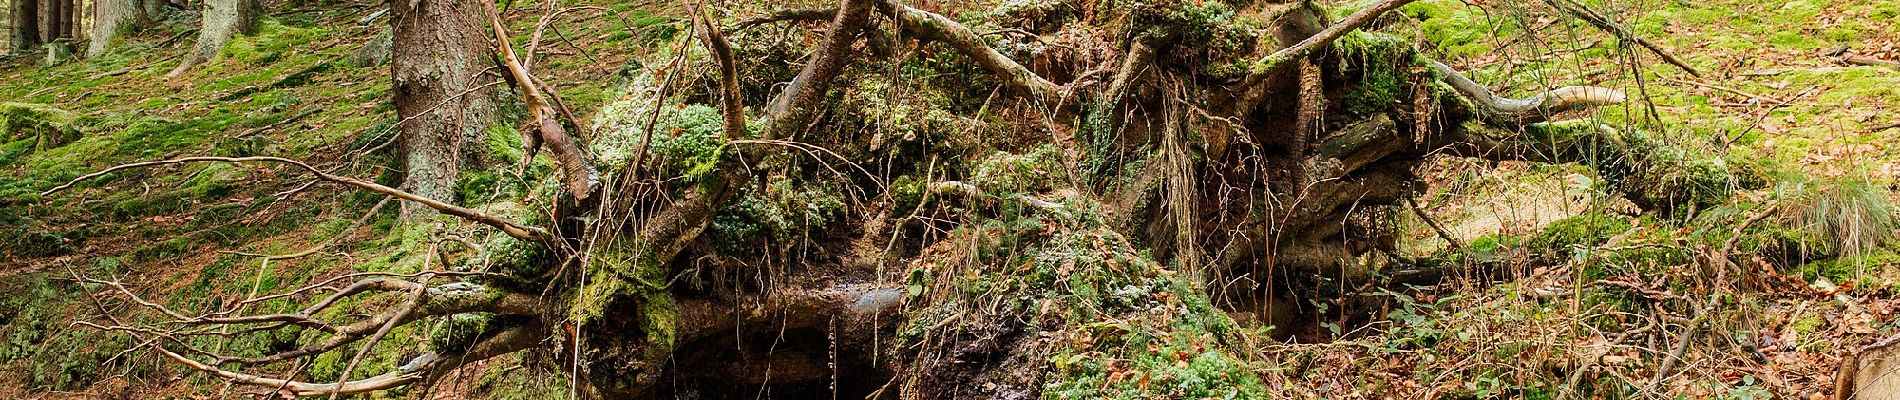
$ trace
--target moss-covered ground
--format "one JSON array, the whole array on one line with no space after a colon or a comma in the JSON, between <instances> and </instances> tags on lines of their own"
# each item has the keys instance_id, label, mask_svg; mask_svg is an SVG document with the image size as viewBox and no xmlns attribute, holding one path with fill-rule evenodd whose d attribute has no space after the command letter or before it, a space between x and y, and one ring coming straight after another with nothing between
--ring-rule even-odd
<instances>
[{"instance_id":1,"label":"moss-covered ground","mask_svg":"<svg viewBox=\"0 0 1900 400\"><path fill-rule=\"evenodd\" d=\"M102 315L127 312L124 301L93 302L84 294L109 288L76 282L75 276L124 281L136 294L188 313L219 311L256 293L279 292L353 271L413 272L426 266L430 232L467 230L455 223L419 228L394 223L396 206L365 216L382 198L317 184L293 170L273 166L193 164L118 172L50 196L40 193L81 175L123 163L189 156L278 156L302 160L334 173L393 183L393 110L385 66L353 66L351 56L388 24L386 16L368 20L375 9L335 3L294 9L269 1L257 34L237 37L214 60L171 80L163 78L195 38L196 19L180 15L145 28L102 56L40 66L40 57L0 57L0 344L0 397L224 396L233 394L203 378L124 350L139 345L122 336L72 324L73 320L105 321ZM576 114L590 115L606 101L613 79L637 49L672 37L683 24L617 3L564 14L553 21L534 68ZM352 375L361 377L386 371L435 334L426 326L394 330ZM249 356L288 349L301 331L193 342L195 346ZM551 383L500 373L457 381L494 392L498 398L561 397L563 392L533 388ZM505 167L470 171L461 202L481 206L504 183ZM543 2L515 2L506 14L517 43L526 43L542 13ZM335 380L356 350L352 347L298 367L306 379ZM302 304L268 300L248 307L247 312L289 311ZM309 256L271 261L233 253L290 254L322 246ZM510 126L497 126L501 148L520 154ZM496 360L491 371L519 368L513 360ZM147 379L181 375L185 380Z\"/></svg>"}]
</instances>

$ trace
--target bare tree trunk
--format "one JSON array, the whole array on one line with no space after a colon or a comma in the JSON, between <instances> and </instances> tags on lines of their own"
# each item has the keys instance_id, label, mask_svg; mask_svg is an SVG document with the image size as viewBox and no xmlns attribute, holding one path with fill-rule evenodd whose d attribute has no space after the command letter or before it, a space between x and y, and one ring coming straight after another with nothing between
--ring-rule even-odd
<instances>
[{"instance_id":1,"label":"bare tree trunk","mask_svg":"<svg viewBox=\"0 0 1900 400\"><path fill-rule=\"evenodd\" d=\"M72 39L77 36L77 25L76 10L79 4L76 0L55 0L61 3L59 18L59 38Z\"/></svg>"},{"instance_id":2,"label":"bare tree trunk","mask_svg":"<svg viewBox=\"0 0 1900 400\"><path fill-rule=\"evenodd\" d=\"M478 143L486 128L495 121L492 114L495 78L482 74L490 62L484 9L481 3L469 1L444 1L440 2L391 2L393 30L391 52L392 89L401 124L399 128L405 177L402 188L418 195L445 201L453 200L454 185L463 163L474 155L464 151ZM407 217L432 215L429 211L405 205L403 215Z\"/></svg>"},{"instance_id":3,"label":"bare tree trunk","mask_svg":"<svg viewBox=\"0 0 1900 400\"><path fill-rule=\"evenodd\" d=\"M38 9L39 4L38 0L11 0L11 6L10 31L11 49L14 54L22 54L37 48L40 41L37 18L39 14Z\"/></svg>"},{"instance_id":4,"label":"bare tree trunk","mask_svg":"<svg viewBox=\"0 0 1900 400\"><path fill-rule=\"evenodd\" d=\"M38 43L43 44L50 43L59 38L61 30L59 25L61 12L60 7L64 0L42 0L39 5L38 30Z\"/></svg>"},{"instance_id":5,"label":"bare tree trunk","mask_svg":"<svg viewBox=\"0 0 1900 400\"><path fill-rule=\"evenodd\" d=\"M145 1L141 0L96 0L94 8L94 22L91 39L87 51L87 57L96 57L106 52L121 32L130 30L143 23L147 19L146 11L142 6Z\"/></svg>"},{"instance_id":6,"label":"bare tree trunk","mask_svg":"<svg viewBox=\"0 0 1900 400\"><path fill-rule=\"evenodd\" d=\"M177 67L167 74L167 78L174 78L202 63L215 59L219 52L230 39L239 34L252 34L256 30L259 12L258 0L205 0L200 34L194 47Z\"/></svg>"}]
</instances>

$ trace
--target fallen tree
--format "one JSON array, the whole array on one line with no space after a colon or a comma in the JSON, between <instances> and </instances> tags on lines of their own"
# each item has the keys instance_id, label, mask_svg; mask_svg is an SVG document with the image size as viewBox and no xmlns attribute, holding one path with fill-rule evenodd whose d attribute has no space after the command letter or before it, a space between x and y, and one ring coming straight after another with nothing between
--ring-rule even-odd
<instances>
[{"instance_id":1,"label":"fallen tree","mask_svg":"<svg viewBox=\"0 0 1900 400\"><path fill-rule=\"evenodd\" d=\"M1253 298L1300 295L1331 275L1353 284L1369 281L1362 256L1389 248L1390 224L1377 213L1415 194L1417 166L1435 153L1499 160L1588 164L1638 205L1656 212L1704 205L1735 184L1724 170L1676 173L1684 165L1713 165L1630 132L1550 120L1563 114L1624 101L1621 91L1592 87L1562 87L1522 98L1501 97L1397 37L1376 33L1380 18L1406 0L1383 1L1334 23L1312 2L1014 3L981 12L981 30L940 13L891 0L843 0L836 8L780 13L736 27L789 22L822 28L811 47L773 54L761 29L725 31L707 9L688 11L692 33L710 60L704 69L679 57L641 69L599 115L591 143L572 140L543 88L498 31L500 62L535 120L523 140L529 164L538 145L547 144L560 169L534 189L481 211L279 159L180 159L172 162L269 162L292 165L325 180L384 194L499 230L458 260L446 256L411 275L340 277L272 297L315 301L297 314L242 315L240 306L198 316L163 308L108 280L102 296L130 299L167 318L162 328L117 321L93 325L130 334L170 360L230 381L299 396L336 396L426 384L475 361L530 349L568 366L587 396L743 396L732 385L769 386L780 392L904 398L1154 396L1247 397L1258 384L1245 368L1235 315L1273 314ZM481 320L382 375L352 376L364 355L396 326ZM294 349L246 358L193 348L185 337L226 334L225 326L250 330L307 329L319 338ZM272 377L238 370L343 351L358 348L335 383ZM341 315L322 312L347 298L394 299ZM795 65L798 71L766 76L768 65Z\"/></svg>"}]
</instances>

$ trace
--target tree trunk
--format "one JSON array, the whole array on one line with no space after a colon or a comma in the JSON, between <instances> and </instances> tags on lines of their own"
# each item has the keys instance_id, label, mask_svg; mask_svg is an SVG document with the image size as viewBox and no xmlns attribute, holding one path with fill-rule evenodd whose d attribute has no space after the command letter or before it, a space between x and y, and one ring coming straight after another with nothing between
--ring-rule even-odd
<instances>
[{"instance_id":1,"label":"tree trunk","mask_svg":"<svg viewBox=\"0 0 1900 400\"><path fill-rule=\"evenodd\" d=\"M60 8L65 0L42 0L39 5L38 28L38 42L41 44L50 43L60 37L61 28L59 27L61 13Z\"/></svg>"},{"instance_id":2,"label":"tree trunk","mask_svg":"<svg viewBox=\"0 0 1900 400\"><path fill-rule=\"evenodd\" d=\"M61 2L59 23L60 31L59 38L72 39L77 37L78 30L77 11L79 4L76 0L55 0Z\"/></svg>"},{"instance_id":3,"label":"tree trunk","mask_svg":"<svg viewBox=\"0 0 1900 400\"><path fill-rule=\"evenodd\" d=\"M146 20L147 16L142 0L96 0L94 8L94 23L91 40L87 50L87 57L97 57L109 50L113 40L121 33L128 31L141 24Z\"/></svg>"},{"instance_id":4,"label":"tree trunk","mask_svg":"<svg viewBox=\"0 0 1900 400\"><path fill-rule=\"evenodd\" d=\"M252 34L256 30L259 12L258 0L205 0L200 34L194 47L177 67L167 74L167 78L174 78L202 63L214 60L226 43L237 34Z\"/></svg>"},{"instance_id":5,"label":"tree trunk","mask_svg":"<svg viewBox=\"0 0 1900 400\"><path fill-rule=\"evenodd\" d=\"M399 127L405 178L401 188L419 195L445 201L453 201L454 185L464 162L472 156L466 149L478 143L486 128L494 122L492 78L481 73L490 64L484 9L480 2L449 1L445 2L392 2L392 28L391 65L394 98L401 123ZM429 216L429 211L405 204L403 216Z\"/></svg>"},{"instance_id":6,"label":"tree trunk","mask_svg":"<svg viewBox=\"0 0 1900 400\"><path fill-rule=\"evenodd\" d=\"M11 14L9 31L11 43L11 49L14 54L22 54L37 48L40 41L38 17L39 0L12 0L10 8Z\"/></svg>"}]
</instances>

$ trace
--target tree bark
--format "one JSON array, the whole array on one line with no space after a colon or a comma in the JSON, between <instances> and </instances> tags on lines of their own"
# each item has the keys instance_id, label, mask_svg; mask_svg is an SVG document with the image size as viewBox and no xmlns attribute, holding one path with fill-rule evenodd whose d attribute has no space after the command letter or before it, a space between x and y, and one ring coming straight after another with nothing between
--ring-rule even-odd
<instances>
[{"instance_id":1,"label":"tree bark","mask_svg":"<svg viewBox=\"0 0 1900 400\"><path fill-rule=\"evenodd\" d=\"M195 45L176 68L167 74L167 78L174 78L202 63L214 60L226 43L237 34L253 34L257 26L259 11L257 0L206 0L204 6L200 34Z\"/></svg>"},{"instance_id":2,"label":"tree bark","mask_svg":"<svg viewBox=\"0 0 1900 400\"><path fill-rule=\"evenodd\" d=\"M38 8L38 40L39 44L51 43L60 37L61 6L65 0L42 0Z\"/></svg>"},{"instance_id":3,"label":"tree bark","mask_svg":"<svg viewBox=\"0 0 1900 400\"><path fill-rule=\"evenodd\" d=\"M474 155L466 149L480 142L485 129L495 121L492 114L495 78L482 73L490 63L488 42L483 27L487 25L483 5L476 2L451 1L447 2L391 2L393 30L391 52L392 87L400 123L399 129L405 178L401 188L418 195L445 201L453 200L454 186L462 165ZM404 217L429 216L427 211L404 206Z\"/></svg>"},{"instance_id":4,"label":"tree bark","mask_svg":"<svg viewBox=\"0 0 1900 400\"><path fill-rule=\"evenodd\" d=\"M39 0L11 0L10 5L10 29L11 51L15 54L22 54L36 48L40 42L38 15Z\"/></svg>"},{"instance_id":5,"label":"tree bark","mask_svg":"<svg viewBox=\"0 0 1900 400\"><path fill-rule=\"evenodd\" d=\"M94 23L91 40L87 50L87 57L95 57L103 54L110 49L113 41L121 33L144 23L147 17L146 11L142 5L147 1L139 0L96 0L94 8Z\"/></svg>"},{"instance_id":6,"label":"tree bark","mask_svg":"<svg viewBox=\"0 0 1900 400\"><path fill-rule=\"evenodd\" d=\"M78 28L77 11L79 4L76 0L55 0L61 3L59 24L60 30L59 38L72 39L77 37Z\"/></svg>"}]
</instances>

